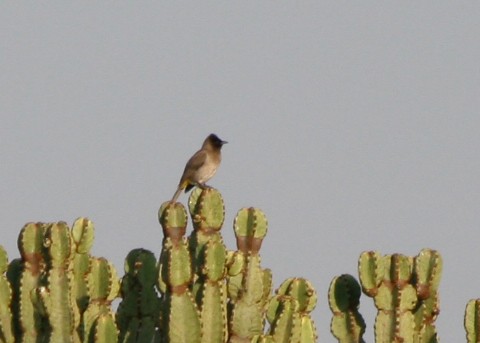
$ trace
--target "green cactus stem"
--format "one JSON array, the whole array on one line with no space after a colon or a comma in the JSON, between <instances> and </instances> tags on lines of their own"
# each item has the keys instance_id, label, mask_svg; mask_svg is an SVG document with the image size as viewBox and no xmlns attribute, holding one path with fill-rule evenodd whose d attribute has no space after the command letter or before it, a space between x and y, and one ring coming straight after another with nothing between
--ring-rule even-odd
<instances>
[{"instance_id":1,"label":"green cactus stem","mask_svg":"<svg viewBox=\"0 0 480 343\"><path fill-rule=\"evenodd\" d=\"M195 230L201 231L206 234L212 231L219 231L222 227L225 216L225 209L223 200L220 193L215 188L207 188L205 189L195 188L192 192L189 198L189 211L191 215L193 226Z\"/></svg>"},{"instance_id":2,"label":"green cactus stem","mask_svg":"<svg viewBox=\"0 0 480 343\"><path fill-rule=\"evenodd\" d=\"M8 265L8 259L7 254L4 248L0 244L0 341L7 343L12 343L15 341L14 336L12 322L12 313L11 309L12 295L12 289L5 275Z\"/></svg>"},{"instance_id":3,"label":"green cactus stem","mask_svg":"<svg viewBox=\"0 0 480 343\"><path fill-rule=\"evenodd\" d=\"M330 285L328 293L329 305L333 315L330 328L332 333L337 339L339 343L364 343L363 336L366 326L363 318L358 310L360 301L361 291L360 285L354 277L348 274L344 274L333 279Z\"/></svg>"},{"instance_id":4,"label":"green cactus stem","mask_svg":"<svg viewBox=\"0 0 480 343\"><path fill-rule=\"evenodd\" d=\"M193 272L191 264L191 258L187 242L184 236L186 228L187 217L185 208L179 203L172 204L168 202L162 205L159 211L159 220L162 226L164 234L163 246L159 264L159 272L158 287L162 295L161 309L162 325L161 330L166 337L166 341L170 343L185 343L187 342L196 343L200 342L201 337L200 332L200 313L191 292L191 288L193 280Z\"/></svg>"},{"instance_id":5,"label":"green cactus stem","mask_svg":"<svg viewBox=\"0 0 480 343\"><path fill-rule=\"evenodd\" d=\"M81 341L85 340L83 339L84 329L83 314L88 305L89 301L86 279L86 275L90 266L90 251L93 244L94 236L94 226L91 220L80 217L75 220L72 226L71 233L73 241L73 255L72 264L73 274L72 297L75 299L80 318L80 322L77 328L77 332Z\"/></svg>"},{"instance_id":6,"label":"green cactus stem","mask_svg":"<svg viewBox=\"0 0 480 343\"><path fill-rule=\"evenodd\" d=\"M260 250L263 239L267 233L268 225L267 219L261 210L250 207L252 208L243 208L238 212L234 222L234 229L237 240L237 246L240 251L247 254L249 253L253 254L257 254Z\"/></svg>"},{"instance_id":7,"label":"green cactus stem","mask_svg":"<svg viewBox=\"0 0 480 343\"><path fill-rule=\"evenodd\" d=\"M473 299L468 302L466 306L464 320L464 324L466 331L467 343L476 343L480 342L480 299Z\"/></svg>"},{"instance_id":8,"label":"green cactus stem","mask_svg":"<svg viewBox=\"0 0 480 343\"><path fill-rule=\"evenodd\" d=\"M46 311L50 328L48 335L49 342L57 342L61 343L76 342L81 342L77 330L80 320L77 306L72 294L72 286L70 282L73 278L71 261L73 253L73 242L70 230L65 222L59 222L48 225L45 234L44 245L46 249L47 263L46 278L36 290L37 294L42 306Z\"/></svg>"},{"instance_id":9,"label":"green cactus stem","mask_svg":"<svg viewBox=\"0 0 480 343\"><path fill-rule=\"evenodd\" d=\"M87 308L84 313L84 342L94 343L95 342L118 342L118 332L111 307L112 301L117 298L120 286L117 274L113 264L109 262L104 258L91 258L89 271L86 277L87 283L88 295L90 300Z\"/></svg>"},{"instance_id":10,"label":"green cactus stem","mask_svg":"<svg viewBox=\"0 0 480 343\"><path fill-rule=\"evenodd\" d=\"M14 295L14 303L12 306L14 317L13 323L16 337L18 342L29 343L36 343L43 337L48 327L48 322L45 317L41 316L36 310L31 298L31 294L38 287L40 278L45 271L46 265L43 253L44 248L43 245L45 226L40 223L27 223L21 230L18 239L18 248L22 259L11 261L7 276L13 287L12 288Z\"/></svg>"},{"instance_id":11,"label":"green cactus stem","mask_svg":"<svg viewBox=\"0 0 480 343\"><path fill-rule=\"evenodd\" d=\"M376 342L404 341L409 342L427 342L432 343L437 342L437 335L434 322L439 312L438 301L438 287L440 280L442 268L442 261L438 252L428 249L423 249L415 258L397 254L382 256L376 252L363 252L359 259L359 273L363 291L367 295L374 298L378 310L375 327Z\"/></svg>"},{"instance_id":12,"label":"green cactus stem","mask_svg":"<svg viewBox=\"0 0 480 343\"><path fill-rule=\"evenodd\" d=\"M234 229L237 240L237 246L244 259L242 272L234 276L229 276L228 281L228 293L235 295L231 301L229 311L230 342L250 340L255 336L263 334L263 320L266 309L265 308L272 288L271 281L271 273L269 269L265 270L261 268L259 252L263 240L267 231L267 221L265 215L259 209L251 208L244 208L238 212L234 222Z\"/></svg>"},{"instance_id":13,"label":"green cactus stem","mask_svg":"<svg viewBox=\"0 0 480 343\"><path fill-rule=\"evenodd\" d=\"M312 284L308 280L301 278L289 278L282 283L280 287L276 290L275 295L270 299L267 312L267 319L270 324L270 334L274 339L275 342L312 342L316 342L317 336L316 329L310 314L315 307L317 300L317 296Z\"/></svg>"},{"instance_id":14,"label":"green cactus stem","mask_svg":"<svg viewBox=\"0 0 480 343\"><path fill-rule=\"evenodd\" d=\"M192 293L200 310L201 332L201 342L208 343L225 343L228 337L227 326L226 293L226 283L225 279L226 273L227 251L220 234L224 219L225 212L223 200L219 192L212 188L202 189L196 188L192 193L189 199L189 209L194 229L188 239L190 253L192 257L193 277Z\"/></svg>"},{"instance_id":15,"label":"green cactus stem","mask_svg":"<svg viewBox=\"0 0 480 343\"><path fill-rule=\"evenodd\" d=\"M436 329L435 325L435 321L439 313L438 293L438 289L441 277L443 264L441 256L437 251L429 249L423 249L415 258L414 265L415 285L418 297L420 301L419 305L414 313L415 317L415 342L426 342L433 343L438 341Z\"/></svg>"},{"instance_id":16,"label":"green cactus stem","mask_svg":"<svg viewBox=\"0 0 480 343\"><path fill-rule=\"evenodd\" d=\"M80 218L76 219L73 223L71 233L74 245L73 265L74 285L73 293L81 314L84 312L88 304L88 298L86 282L86 275L88 271L90 263L90 251L93 244L95 230L92 221L86 218Z\"/></svg>"},{"instance_id":17,"label":"green cactus stem","mask_svg":"<svg viewBox=\"0 0 480 343\"><path fill-rule=\"evenodd\" d=\"M155 335L155 327L159 325L160 300L155 291L155 285L157 277L157 269L155 255L151 252L144 249L133 249L127 256L125 260L125 273L121 283L121 293L122 301L119 305L117 312L116 320L120 331L119 342L151 342Z\"/></svg>"}]
</instances>

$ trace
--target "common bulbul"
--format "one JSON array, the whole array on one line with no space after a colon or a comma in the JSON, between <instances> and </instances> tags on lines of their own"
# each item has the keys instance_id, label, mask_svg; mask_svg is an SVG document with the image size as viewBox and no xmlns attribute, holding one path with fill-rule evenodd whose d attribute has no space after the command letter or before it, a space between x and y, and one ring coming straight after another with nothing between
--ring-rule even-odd
<instances>
[{"instance_id":1,"label":"common bulbul","mask_svg":"<svg viewBox=\"0 0 480 343\"><path fill-rule=\"evenodd\" d=\"M206 187L206 182L214 176L221 162L221 149L223 145L227 143L214 134L210 134L204 141L201 149L194 154L188 161L185 168L177 189L171 201L172 203L176 201L183 189L186 193L195 186L205 189Z\"/></svg>"}]
</instances>

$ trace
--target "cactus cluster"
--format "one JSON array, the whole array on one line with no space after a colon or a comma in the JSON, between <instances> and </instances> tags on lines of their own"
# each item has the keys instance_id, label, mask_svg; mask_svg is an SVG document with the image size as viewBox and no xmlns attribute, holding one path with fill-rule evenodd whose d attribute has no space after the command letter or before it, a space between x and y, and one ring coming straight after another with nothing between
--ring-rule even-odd
<instances>
[{"instance_id":1,"label":"cactus cluster","mask_svg":"<svg viewBox=\"0 0 480 343\"><path fill-rule=\"evenodd\" d=\"M159 218L164 234L163 245L159 263L158 288L161 294L160 315L161 320L159 329L166 342L210 343L221 342L315 342L316 333L310 314L316 303L316 294L309 282L303 279L289 279L272 295L272 275L270 270L262 268L259 251L267 231L267 221L263 212L255 208L244 208L238 211L234 223L237 246L237 251L227 251L220 233L224 220L224 209L223 200L217 191L211 188L203 190L197 189L192 192L188 206L193 228L189 236L185 237L187 222L187 211L181 204L165 202L159 210ZM266 327L267 320L270 325L268 331Z\"/></svg>"},{"instance_id":2,"label":"cactus cluster","mask_svg":"<svg viewBox=\"0 0 480 343\"><path fill-rule=\"evenodd\" d=\"M310 281L300 278L288 278L272 293L272 271L261 266L260 250L268 228L267 220L263 212L256 208L243 208L238 211L233 224L237 250L227 250L221 235L225 214L223 199L217 190L208 188L194 190L190 196L187 209L180 203L164 202L157 214L164 234L158 261L153 253L141 248L130 251L125 260L124 275L120 280L114 267L107 259L92 256L90 252L94 237L94 226L88 218L78 218L70 228L65 222L47 223L28 223L21 229L18 240L19 257L9 263L5 249L0 245L0 343L45 343L141 342L152 343L315 343L318 336L311 315L317 301L317 295ZM442 258L436 250L424 249L416 256L412 257L399 254L385 255L372 251L361 253L358 263L359 281L347 274L335 277L329 286L328 299L332 313L331 332L340 343L362 342L366 324L359 311L361 293L373 298L377 311L374 328L375 343L391 342L438 343L435 321L439 313L438 289L442 271ZM464 321L468 342L480 342L480 299L473 299L467 304ZM112 302L119 297L120 301L116 313L112 307ZM192 225L192 231L187 236L188 214Z\"/></svg>"},{"instance_id":3,"label":"cactus cluster","mask_svg":"<svg viewBox=\"0 0 480 343\"><path fill-rule=\"evenodd\" d=\"M98 270L98 263L106 262L106 259L94 259L89 252L93 243L94 231L92 222L85 218L77 218L71 229L65 222L47 223L28 223L21 230L18 241L21 258L13 260L8 266L6 277L1 279L0 286L4 285L7 279L11 290L10 303L10 326L6 321L8 313L3 314L2 332L3 342L112 342L111 335L102 332L108 324L103 324L106 318L103 314L108 313L113 321L114 316L110 306L111 300L117 297L118 289L113 291L108 302L98 299L97 289L107 288L110 281L113 285L119 281L112 265L107 268L113 276L107 281ZM2 249L2 267L6 268L6 258ZM94 311L94 307L105 307L105 311Z\"/></svg>"},{"instance_id":4,"label":"cactus cluster","mask_svg":"<svg viewBox=\"0 0 480 343\"><path fill-rule=\"evenodd\" d=\"M50 342L68 343L93 342L203 343L250 342L315 342L316 332L310 315L316 303L316 293L309 281L298 278L287 279L272 295L272 275L269 269L262 268L259 251L267 231L267 221L263 212L255 208L244 208L238 212L233 225L237 241L237 250L227 250L221 235L225 214L223 199L218 191L209 188L193 190L189 199L188 210L180 203L165 202L159 209L159 221L163 230L163 238L159 260L150 250L134 249L125 258L124 275L120 280L114 267L107 259L92 256L90 252L94 237L94 225L88 218L78 218L70 228L65 222L45 223L28 223L21 230L18 241L20 256L9 263L5 250L0 245L0 343L27 342L37 343ZM112 301L121 298L116 313L112 308ZM187 237L188 213L193 227Z\"/></svg>"},{"instance_id":5,"label":"cactus cluster","mask_svg":"<svg viewBox=\"0 0 480 343\"><path fill-rule=\"evenodd\" d=\"M436 250L424 249L415 258L399 254L387 255L383 256L374 251L365 252L360 255L358 266L361 288L366 295L373 298L378 311L375 322L375 342L379 343L396 342L411 342L415 343L426 342L432 343L438 341L435 325L435 321L439 312L438 297L438 288L442 271L442 258ZM360 293L360 285L351 275L342 275L332 281L329 293L330 306L334 316L332 320L331 331L339 342L363 342L362 336L365 330L365 323L358 311Z\"/></svg>"}]
</instances>

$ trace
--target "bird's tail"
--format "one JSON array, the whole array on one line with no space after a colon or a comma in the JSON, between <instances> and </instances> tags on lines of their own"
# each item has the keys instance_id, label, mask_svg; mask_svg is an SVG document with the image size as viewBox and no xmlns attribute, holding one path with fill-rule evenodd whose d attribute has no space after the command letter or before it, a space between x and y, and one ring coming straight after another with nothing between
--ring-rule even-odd
<instances>
[{"instance_id":1,"label":"bird's tail","mask_svg":"<svg viewBox=\"0 0 480 343\"><path fill-rule=\"evenodd\" d=\"M173 197L172 198L171 203L177 202L176 201L181 193L183 188L179 186L176 191Z\"/></svg>"}]
</instances>

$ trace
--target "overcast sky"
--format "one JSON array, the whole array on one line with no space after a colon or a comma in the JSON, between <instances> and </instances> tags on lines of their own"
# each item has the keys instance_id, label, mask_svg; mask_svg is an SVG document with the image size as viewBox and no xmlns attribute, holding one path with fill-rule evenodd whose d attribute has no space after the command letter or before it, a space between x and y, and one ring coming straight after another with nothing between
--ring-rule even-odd
<instances>
[{"instance_id":1,"label":"overcast sky","mask_svg":"<svg viewBox=\"0 0 480 343\"><path fill-rule=\"evenodd\" d=\"M159 254L162 236L157 217L158 206L173 195L187 159L199 148L204 138L213 131L230 143L223 148L223 164L210 184L222 192L226 207L226 221L223 232L228 249L235 249L231 222L241 206L261 207L270 223L262 251L263 266L273 269L275 288L287 277L302 276L313 282L320 296L314 315L320 342L335 342L329 331L330 317L326 293L332 277L345 273L356 274L358 255L366 250L415 255L426 246L440 251L445 261L440 293L441 313L436 323L443 342L464 342L463 313L468 299L480 297L480 209L480 25L480 2L467 1L431 1L410 3L326 1L282 2L88 2L10 2L0 4L0 152L1 242L13 260L18 254L15 240L25 222L66 220L70 225L78 216L87 216L97 225L93 255L108 257L123 276L123 259L131 249L142 247ZM362 295L361 310L368 324L366 340L373 342L374 309L371 299Z\"/></svg>"}]
</instances>

